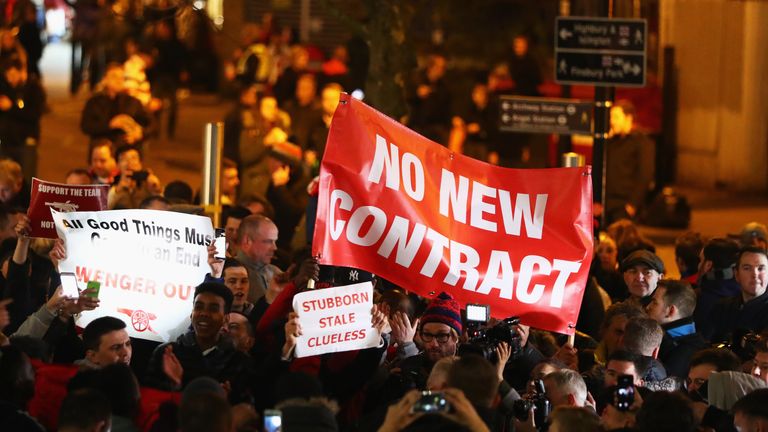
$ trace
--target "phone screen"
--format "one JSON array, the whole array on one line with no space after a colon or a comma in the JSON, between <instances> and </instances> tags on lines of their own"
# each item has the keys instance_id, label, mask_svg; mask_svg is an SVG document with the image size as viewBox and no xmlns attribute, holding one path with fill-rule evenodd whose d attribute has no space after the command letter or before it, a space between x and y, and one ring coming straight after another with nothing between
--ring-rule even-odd
<instances>
[{"instance_id":1,"label":"phone screen","mask_svg":"<svg viewBox=\"0 0 768 432\"><path fill-rule=\"evenodd\" d=\"M100 287L101 283L97 281L88 281L86 287L87 292L87 296L93 298L98 298L99 296Z\"/></svg>"},{"instance_id":2,"label":"phone screen","mask_svg":"<svg viewBox=\"0 0 768 432\"><path fill-rule=\"evenodd\" d=\"M619 375L616 391L616 408L620 411L628 411L634 402L634 396L635 392L634 383L634 378L630 375Z\"/></svg>"},{"instance_id":3,"label":"phone screen","mask_svg":"<svg viewBox=\"0 0 768 432\"><path fill-rule=\"evenodd\" d=\"M265 432L280 432L282 423L281 410L268 410L270 409L264 411L264 428Z\"/></svg>"},{"instance_id":4,"label":"phone screen","mask_svg":"<svg viewBox=\"0 0 768 432\"><path fill-rule=\"evenodd\" d=\"M444 396L443 393L439 392L423 391L421 397L414 405L411 410L412 413L417 413L446 412L451 408Z\"/></svg>"},{"instance_id":5,"label":"phone screen","mask_svg":"<svg viewBox=\"0 0 768 432\"><path fill-rule=\"evenodd\" d=\"M216 250L214 258L224 260L222 259L226 259L226 253L227 247L225 233L224 229L218 228L215 231L215 238L214 243Z\"/></svg>"},{"instance_id":6,"label":"phone screen","mask_svg":"<svg viewBox=\"0 0 768 432\"><path fill-rule=\"evenodd\" d=\"M60 274L61 283L62 289L62 295L67 298L79 298L79 291L77 283L77 279L75 274L70 272L65 272Z\"/></svg>"}]
</instances>

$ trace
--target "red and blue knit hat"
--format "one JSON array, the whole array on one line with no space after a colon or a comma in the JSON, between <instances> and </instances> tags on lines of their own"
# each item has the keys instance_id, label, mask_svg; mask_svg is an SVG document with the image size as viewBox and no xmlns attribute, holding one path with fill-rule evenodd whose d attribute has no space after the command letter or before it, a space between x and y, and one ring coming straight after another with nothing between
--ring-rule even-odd
<instances>
[{"instance_id":1,"label":"red and blue knit hat","mask_svg":"<svg viewBox=\"0 0 768 432\"><path fill-rule=\"evenodd\" d=\"M459 303L448 293L442 292L430 302L420 320L422 325L432 322L442 323L447 325L456 331L461 336L463 327L462 322Z\"/></svg>"}]
</instances>

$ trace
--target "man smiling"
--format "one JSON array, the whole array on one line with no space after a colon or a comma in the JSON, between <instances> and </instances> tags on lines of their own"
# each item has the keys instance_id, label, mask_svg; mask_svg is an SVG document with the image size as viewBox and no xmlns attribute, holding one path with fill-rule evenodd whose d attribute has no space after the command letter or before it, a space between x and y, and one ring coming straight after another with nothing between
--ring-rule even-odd
<instances>
[{"instance_id":1,"label":"man smiling","mask_svg":"<svg viewBox=\"0 0 768 432\"><path fill-rule=\"evenodd\" d=\"M736 329L748 330L759 332L768 327L768 283L768 256L765 250L760 247L749 246L741 249L738 256L735 273L735 278L742 290L739 295L721 300L714 307L708 320L704 322L703 335L713 342L727 340Z\"/></svg>"},{"instance_id":2,"label":"man smiling","mask_svg":"<svg viewBox=\"0 0 768 432\"><path fill-rule=\"evenodd\" d=\"M209 376L222 383L229 382L231 386L230 401L235 402L241 401L246 397L247 391L248 359L246 355L236 350L232 342L221 330L228 322L227 315L230 311L233 300L232 292L223 284L208 281L198 286L195 290L191 317L192 329L178 338L175 342L160 345L153 354L148 371L148 383L159 388L170 389L179 389L194 379L201 376Z\"/></svg>"}]
</instances>

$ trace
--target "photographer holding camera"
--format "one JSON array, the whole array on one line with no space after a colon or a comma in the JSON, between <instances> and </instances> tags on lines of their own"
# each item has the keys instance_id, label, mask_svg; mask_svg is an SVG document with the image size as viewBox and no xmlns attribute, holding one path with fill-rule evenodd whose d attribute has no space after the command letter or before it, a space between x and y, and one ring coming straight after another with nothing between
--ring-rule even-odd
<instances>
[{"instance_id":1,"label":"photographer holding camera","mask_svg":"<svg viewBox=\"0 0 768 432\"><path fill-rule=\"evenodd\" d=\"M110 189L108 195L108 209L126 209L139 208L139 204L147 197L162 194L159 178L143 168L141 151L136 147L131 145L124 145L116 150L116 157L120 171L119 176L115 179L115 183Z\"/></svg>"},{"instance_id":2,"label":"photographer holding camera","mask_svg":"<svg viewBox=\"0 0 768 432\"><path fill-rule=\"evenodd\" d=\"M378 430L382 432L437 430L455 430L458 425L472 432L489 432L496 423L496 413L493 408L498 382L497 372L490 362L479 356L469 354L458 359L449 367L446 383L447 387L440 392L421 392L413 389L397 402L389 407L384 423Z\"/></svg>"}]
</instances>

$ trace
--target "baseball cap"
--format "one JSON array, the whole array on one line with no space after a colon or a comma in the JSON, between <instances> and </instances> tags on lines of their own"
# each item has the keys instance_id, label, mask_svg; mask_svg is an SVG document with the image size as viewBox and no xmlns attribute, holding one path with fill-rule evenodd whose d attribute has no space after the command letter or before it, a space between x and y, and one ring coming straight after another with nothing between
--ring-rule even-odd
<instances>
[{"instance_id":1,"label":"baseball cap","mask_svg":"<svg viewBox=\"0 0 768 432\"><path fill-rule=\"evenodd\" d=\"M662 260L654 253L646 250L638 250L633 252L622 261L620 267L620 271L623 272L637 265L642 264L647 266L650 268L655 270L660 273L664 273L664 265Z\"/></svg>"}]
</instances>

